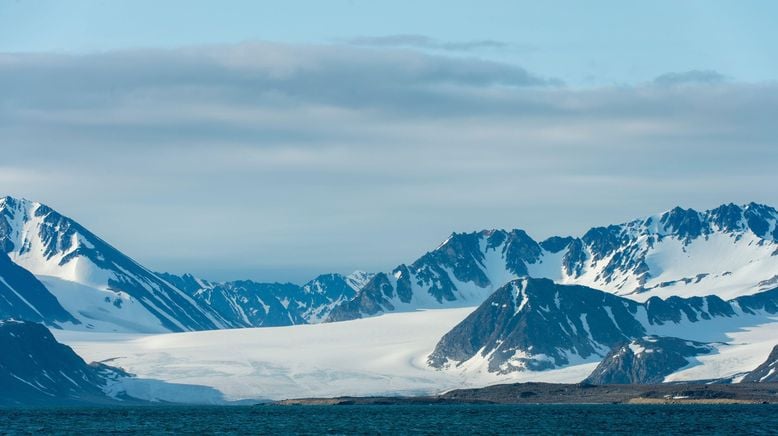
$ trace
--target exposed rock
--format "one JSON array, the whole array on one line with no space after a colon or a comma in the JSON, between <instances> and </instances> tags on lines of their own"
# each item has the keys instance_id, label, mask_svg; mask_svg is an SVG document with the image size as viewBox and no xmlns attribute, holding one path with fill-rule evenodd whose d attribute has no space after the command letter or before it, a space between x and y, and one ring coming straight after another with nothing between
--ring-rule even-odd
<instances>
[{"instance_id":1,"label":"exposed rock","mask_svg":"<svg viewBox=\"0 0 778 436\"><path fill-rule=\"evenodd\" d=\"M595 384L653 384L662 383L666 376L690 364L691 359L696 356L713 352L714 348L708 344L671 337L647 336L616 347L607 355L592 373L584 382Z\"/></svg>"}]
</instances>

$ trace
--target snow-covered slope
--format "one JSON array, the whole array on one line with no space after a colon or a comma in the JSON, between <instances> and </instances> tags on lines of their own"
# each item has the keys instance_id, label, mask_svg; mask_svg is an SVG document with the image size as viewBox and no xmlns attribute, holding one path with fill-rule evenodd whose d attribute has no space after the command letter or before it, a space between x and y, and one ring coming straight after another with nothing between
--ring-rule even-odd
<instances>
[{"instance_id":1,"label":"snow-covered slope","mask_svg":"<svg viewBox=\"0 0 778 436\"><path fill-rule=\"evenodd\" d=\"M0 199L0 248L17 264L36 275L59 302L80 324L71 324L69 328L82 328L115 331L179 331L220 328L228 326L226 322L199 306L187 295L114 248L76 222L39 203L7 197Z\"/></svg>"},{"instance_id":2,"label":"snow-covered slope","mask_svg":"<svg viewBox=\"0 0 778 436\"><path fill-rule=\"evenodd\" d=\"M523 276L548 278L560 283L585 285L642 302L652 297L716 295L726 299L755 293L778 285L778 211L768 206L751 203L741 206L730 204L702 212L679 208L619 225L592 228L581 237L552 237L538 243L521 230L495 230L453 234L438 247L409 265L400 265L389 273L380 273L353 299L334 309L328 320L333 321L358 318L386 312L479 304L507 281Z\"/></svg>"},{"instance_id":3,"label":"snow-covered slope","mask_svg":"<svg viewBox=\"0 0 778 436\"><path fill-rule=\"evenodd\" d=\"M754 203L741 206L729 204L700 213L691 209L675 208L667 212L620 225L592 229L577 242L568 247L562 262L562 282L582 284L644 301L651 297L716 295L726 299L774 288L778 282L778 212L771 207Z\"/></svg>"},{"instance_id":4,"label":"snow-covered slope","mask_svg":"<svg viewBox=\"0 0 778 436\"><path fill-rule=\"evenodd\" d=\"M600 361L600 356L572 362L565 367L538 371L517 371L501 374L488 371L488 360L482 357L469 360L463 365L437 369L427 365L427 360L439 339L472 312L472 307L396 313L357 320L325 324L148 335L137 335L68 331L55 331L56 338L67 344L86 360L105 361L138 375L137 379L123 380L126 385L116 387L134 397L152 400L181 400L210 403L218 400L271 399L350 395L407 395L436 393L456 388L485 386L490 384L534 381L541 382L578 383L591 374ZM765 360L775 342L775 333L778 329L778 316L723 317L692 323L683 314L683 321L654 324L650 333L666 337L668 332L683 332L696 341L712 343L713 351L693 358L692 366L680 368L665 380L690 380L731 378L754 369ZM657 314L670 315L677 312L657 309ZM220 393L215 399L213 389Z\"/></svg>"},{"instance_id":5,"label":"snow-covered slope","mask_svg":"<svg viewBox=\"0 0 778 436\"><path fill-rule=\"evenodd\" d=\"M455 388L484 386L490 384L522 380L526 377L575 383L586 377L596 364L530 374L516 373L505 375L457 370L439 371L425 365L427 356L441 336L468 315L472 308L462 308L400 313L339 323L149 335L130 335L68 331L56 331L55 335L87 360L106 361L137 375L137 379L125 380L124 390L134 397L152 400L179 400L184 397L191 402L213 402L214 398L204 389L205 395L199 399L193 385L214 388L221 392L226 400L295 398L315 396L366 395L411 395L437 393ZM153 380L165 381L164 385L154 384Z\"/></svg>"}]
</instances>

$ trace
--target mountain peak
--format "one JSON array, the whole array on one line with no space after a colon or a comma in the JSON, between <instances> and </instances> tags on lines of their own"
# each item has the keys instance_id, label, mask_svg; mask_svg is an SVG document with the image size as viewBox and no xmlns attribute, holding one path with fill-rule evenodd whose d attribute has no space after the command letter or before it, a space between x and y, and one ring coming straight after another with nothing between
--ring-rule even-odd
<instances>
[{"instance_id":1,"label":"mountain peak","mask_svg":"<svg viewBox=\"0 0 778 436\"><path fill-rule=\"evenodd\" d=\"M36 207L41 205L41 203L27 199L23 197L16 197L8 195L0 197L0 208L8 207L17 208L24 206L31 207Z\"/></svg>"}]
</instances>

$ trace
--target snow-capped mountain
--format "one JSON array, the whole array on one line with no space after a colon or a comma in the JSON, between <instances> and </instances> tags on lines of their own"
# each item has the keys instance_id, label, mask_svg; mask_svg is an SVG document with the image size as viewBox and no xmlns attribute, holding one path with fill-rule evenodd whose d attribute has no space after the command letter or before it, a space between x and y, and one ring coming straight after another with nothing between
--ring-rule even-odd
<instances>
[{"instance_id":1,"label":"snow-capped mountain","mask_svg":"<svg viewBox=\"0 0 778 436\"><path fill-rule=\"evenodd\" d=\"M580 285L559 285L547 279L521 278L510 282L499 289L463 321L442 337L427 362L437 368L485 366L488 371L499 373L529 370L536 371L567 366L575 363L599 361L614 348L649 335L675 337L698 342L726 341L726 333L742 328L778 321L778 288L726 301L716 296L662 299L655 296L643 303Z\"/></svg>"},{"instance_id":2,"label":"snow-capped mountain","mask_svg":"<svg viewBox=\"0 0 778 436\"><path fill-rule=\"evenodd\" d=\"M119 330L145 332L178 331L222 328L228 326L226 322L201 307L188 295L165 281L84 228L76 222L39 203L7 197L0 199L0 247L14 262L37 276L65 309L85 328L103 330Z\"/></svg>"},{"instance_id":3,"label":"snow-capped mountain","mask_svg":"<svg viewBox=\"0 0 778 436\"><path fill-rule=\"evenodd\" d=\"M255 282L246 280L217 283L186 275L179 276L152 272L101 239L75 221L42 204L12 197L0 198L0 298L0 315L41 322L53 327L102 331L157 332L288 325L318 322L327 315L332 307L355 296L357 292L373 275L359 271L347 276L326 273L303 285Z\"/></svg>"},{"instance_id":4,"label":"snow-capped mountain","mask_svg":"<svg viewBox=\"0 0 778 436\"><path fill-rule=\"evenodd\" d=\"M358 271L348 276L333 274L321 275L301 286L290 283L265 283L246 280L223 282L213 282L197 278L188 274L181 276L163 273L158 274L165 280L188 293L198 303L211 309L224 319L231 321L231 327L258 327L281 326L320 322L329 312L331 308L355 296L357 291L371 278L371 274Z\"/></svg>"},{"instance_id":5,"label":"snow-capped mountain","mask_svg":"<svg viewBox=\"0 0 778 436\"><path fill-rule=\"evenodd\" d=\"M388 311L475 305L479 304L507 281L524 276L549 278L559 283L581 284L642 302L652 297L717 295L726 299L755 293L778 286L778 211L768 206L751 203L743 206L730 204L702 212L679 208L619 225L592 228L579 238L554 236L539 242L520 230L488 230L471 233L454 233L438 247L409 265L400 265L389 273L380 273L353 299L335 308L328 320L334 321L358 318Z\"/></svg>"},{"instance_id":6,"label":"snow-capped mountain","mask_svg":"<svg viewBox=\"0 0 778 436\"><path fill-rule=\"evenodd\" d=\"M677 209L619 225L593 228L580 237L554 237L538 242L521 230L495 230L453 234L447 240L409 265L400 265L389 273L340 275L327 273L301 286L293 284L265 283L250 281L211 282L188 275L178 276L150 271L69 218L39 203L7 197L0 199L0 249L13 262L0 262L0 277L9 277L0 287L7 297L0 305L7 315L42 321L52 326L103 331L155 332L274 326L346 320L387 312L433 308L478 306L502 285L518 277L546 277L558 283L583 284L640 302L655 296L717 295L726 299L752 294L778 285L777 212L773 208L752 203L744 206L726 205L705 212ZM13 280L40 281L39 285L21 286ZM24 269L35 275L22 278Z\"/></svg>"}]
</instances>

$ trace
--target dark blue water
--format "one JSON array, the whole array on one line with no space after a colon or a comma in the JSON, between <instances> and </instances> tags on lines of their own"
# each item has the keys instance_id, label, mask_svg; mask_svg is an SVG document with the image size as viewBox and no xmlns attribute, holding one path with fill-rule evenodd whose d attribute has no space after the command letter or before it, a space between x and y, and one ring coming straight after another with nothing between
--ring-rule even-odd
<instances>
[{"instance_id":1,"label":"dark blue water","mask_svg":"<svg viewBox=\"0 0 778 436\"><path fill-rule=\"evenodd\" d=\"M484 406L480 405L435 406L285 406L229 407L163 407L64 409L34 409L0 410L0 432L14 434L49 433L72 434L312 434L558 434L778 434L778 406L771 405L515 405Z\"/></svg>"}]
</instances>

